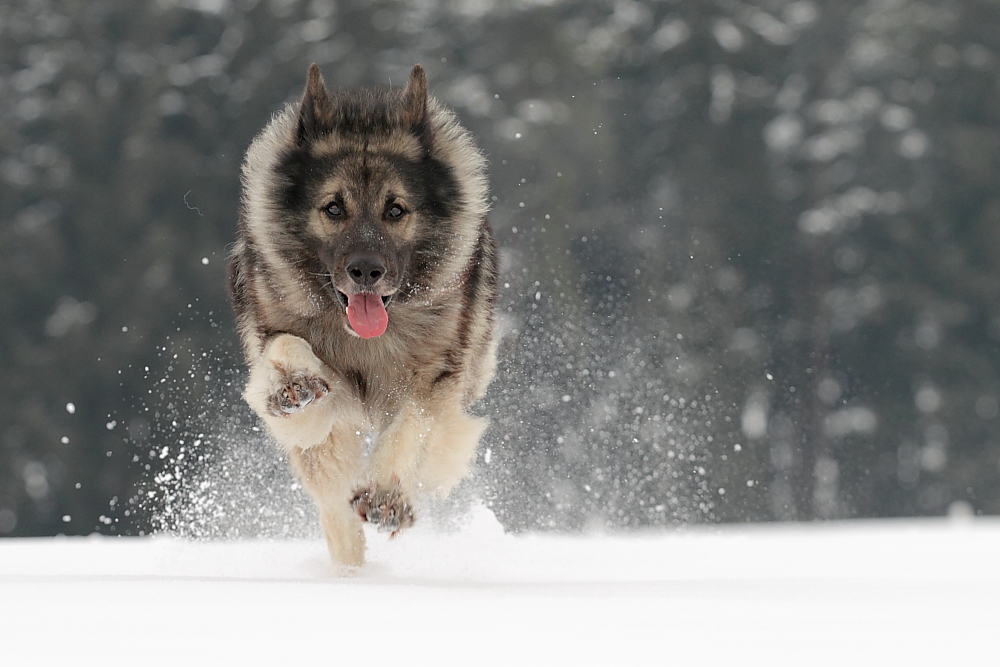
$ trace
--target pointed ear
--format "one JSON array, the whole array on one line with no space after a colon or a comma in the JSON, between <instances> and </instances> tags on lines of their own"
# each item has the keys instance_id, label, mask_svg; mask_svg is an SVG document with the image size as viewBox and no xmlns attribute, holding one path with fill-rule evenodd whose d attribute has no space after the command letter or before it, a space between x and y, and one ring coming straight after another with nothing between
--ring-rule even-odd
<instances>
[{"instance_id":1,"label":"pointed ear","mask_svg":"<svg viewBox=\"0 0 1000 667\"><path fill-rule=\"evenodd\" d=\"M300 106L297 128L296 140L298 145L302 146L314 141L332 130L333 122L333 114L332 103L330 99L319 67L314 62L309 68L306 86Z\"/></svg>"},{"instance_id":2,"label":"pointed ear","mask_svg":"<svg viewBox=\"0 0 1000 667\"><path fill-rule=\"evenodd\" d=\"M427 115L427 80L424 68L419 64L415 64L403 93L403 106L404 122L410 126L417 134L422 135L430 131Z\"/></svg>"}]
</instances>

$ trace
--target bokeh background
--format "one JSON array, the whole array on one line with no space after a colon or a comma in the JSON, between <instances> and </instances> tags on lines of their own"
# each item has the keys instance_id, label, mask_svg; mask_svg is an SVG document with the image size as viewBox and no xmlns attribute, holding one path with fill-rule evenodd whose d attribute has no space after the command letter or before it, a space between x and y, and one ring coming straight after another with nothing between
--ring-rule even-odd
<instances>
[{"instance_id":1,"label":"bokeh background","mask_svg":"<svg viewBox=\"0 0 1000 667\"><path fill-rule=\"evenodd\" d=\"M319 62L330 86L400 84L415 61L427 66L433 94L455 108L488 154L494 202L491 218L503 250L501 366L480 412L492 418L474 477L458 496L484 499L508 529L607 529L689 523L1000 513L1000 184L997 171L1000 136L1000 5L991 1L756 1L358 0L4 0L0 11L0 535L138 534L160 529L202 534L291 534L308 529L311 506L238 398L243 377L225 286L227 246L235 234L241 154L272 113L300 95L308 63Z\"/></svg>"}]
</instances>

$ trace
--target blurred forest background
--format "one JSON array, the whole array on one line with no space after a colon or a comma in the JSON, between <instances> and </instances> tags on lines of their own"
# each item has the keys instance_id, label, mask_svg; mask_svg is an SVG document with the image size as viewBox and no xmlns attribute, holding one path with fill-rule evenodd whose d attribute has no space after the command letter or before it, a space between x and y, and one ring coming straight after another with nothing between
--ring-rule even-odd
<instances>
[{"instance_id":1,"label":"blurred forest background","mask_svg":"<svg viewBox=\"0 0 1000 667\"><path fill-rule=\"evenodd\" d=\"M295 533L312 509L237 397L244 378L225 287L227 245L235 235L241 154L272 113L300 95L308 63L319 62L330 86L401 83L415 61L427 66L433 94L455 108L489 156L494 205L491 217L503 251L501 367L481 410L493 420L465 497L483 497L509 529L616 528L687 523L1000 513L1000 180L1000 4L994 0L943 1L415 0L400 3L346 0L4 0L0 13L0 535L137 534L160 528L203 534Z\"/></svg>"}]
</instances>

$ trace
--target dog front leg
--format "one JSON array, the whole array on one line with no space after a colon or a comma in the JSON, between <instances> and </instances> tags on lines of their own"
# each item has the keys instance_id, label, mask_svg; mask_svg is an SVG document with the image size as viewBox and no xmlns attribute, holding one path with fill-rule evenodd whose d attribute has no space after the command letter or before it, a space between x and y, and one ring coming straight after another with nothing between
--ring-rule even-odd
<instances>
[{"instance_id":1,"label":"dog front leg","mask_svg":"<svg viewBox=\"0 0 1000 667\"><path fill-rule=\"evenodd\" d=\"M248 384L244 393L245 400L259 415L281 447L287 452L295 448L308 448L326 442L328 436L338 423L359 430L364 418L359 399L347 382L331 371L313 352L308 342L297 336L282 334L269 341L260 357L252 364Z\"/></svg>"},{"instance_id":2,"label":"dog front leg","mask_svg":"<svg viewBox=\"0 0 1000 667\"><path fill-rule=\"evenodd\" d=\"M443 498L467 473L481 435L487 426L487 420L465 415L457 398L422 406L410 403L403 406L392 422L382 434L369 462L365 475L368 482L355 492L353 504L360 517L395 535L414 522L413 498L419 493L436 493Z\"/></svg>"},{"instance_id":3,"label":"dog front leg","mask_svg":"<svg viewBox=\"0 0 1000 667\"><path fill-rule=\"evenodd\" d=\"M310 345L301 338L284 333L270 341L257 361L252 365L249 381L244 396L250 406L257 412L279 444L289 455L291 466L319 507L321 523L332 560L340 565L357 566L364 561L365 540L361 524L351 506L354 483L360 474L362 433L367 431L363 410L355 391L338 375L334 373L314 354Z\"/></svg>"},{"instance_id":4,"label":"dog front leg","mask_svg":"<svg viewBox=\"0 0 1000 667\"><path fill-rule=\"evenodd\" d=\"M394 535L413 524L414 516L413 499L420 489L417 473L421 461L431 422L424 408L408 402L402 405L393 420L381 435L370 457L364 476L365 481L355 492L352 503L359 517Z\"/></svg>"}]
</instances>

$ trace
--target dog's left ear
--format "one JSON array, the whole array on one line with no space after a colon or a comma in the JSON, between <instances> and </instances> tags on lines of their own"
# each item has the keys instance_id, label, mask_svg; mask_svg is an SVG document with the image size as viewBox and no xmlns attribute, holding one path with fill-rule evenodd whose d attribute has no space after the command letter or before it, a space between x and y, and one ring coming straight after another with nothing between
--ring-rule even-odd
<instances>
[{"instance_id":1,"label":"dog's left ear","mask_svg":"<svg viewBox=\"0 0 1000 667\"><path fill-rule=\"evenodd\" d=\"M430 138L430 126L427 111L427 80L424 68L419 64L415 64L403 93L403 108L404 122L417 135L426 140Z\"/></svg>"},{"instance_id":2,"label":"dog's left ear","mask_svg":"<svg viewBox=\"0 0 1000 667\"><path fill-rule=\"evenodd\" d=\"M303 146L330 132L333 126L333 108L319 67L314 62L309 68L306 88L300 105L296 137L296 141L299 146Z\"/></svg>"}]
</instances>

